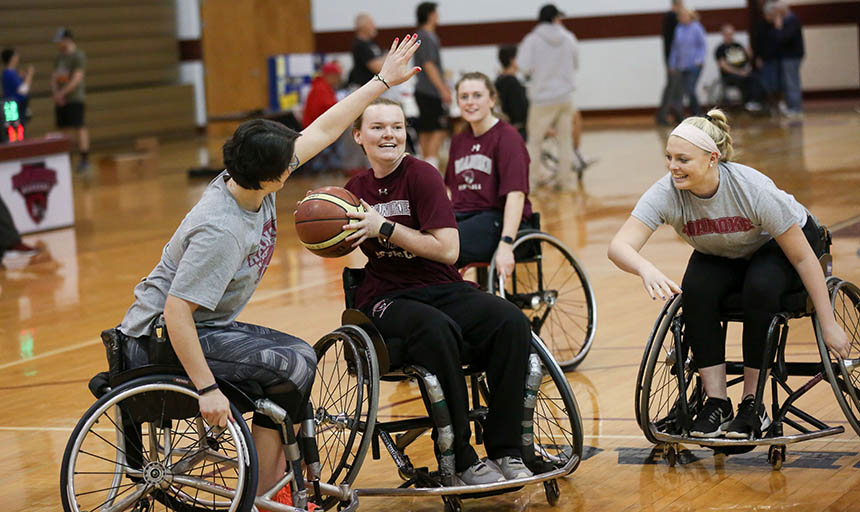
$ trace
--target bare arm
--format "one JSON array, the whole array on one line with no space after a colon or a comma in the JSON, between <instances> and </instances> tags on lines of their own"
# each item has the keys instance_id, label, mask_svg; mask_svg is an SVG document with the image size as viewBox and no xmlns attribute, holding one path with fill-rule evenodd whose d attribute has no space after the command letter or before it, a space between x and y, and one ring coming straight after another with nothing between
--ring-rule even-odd
<instances>
[{"instance_id":1,"label":"bare arm","mask_svg":"<svg viewBox=\"0 0 860 512\"><path fill-rule=\"evenodd\" d=\"M193 312L198 308L197 304L178 298L172 295L168 295L164 307L164 316L169 335L170 342L181 364L197 389L202 389L215 383L215 379L205 359L199 340L193 318ZM225 426L227 419L232 419L228 399L217 389L199 396L201 414L210 425Z\"/></svg>"},{"instance_id":2,"label":"bare arm","mask_svg":"<svg viewBox=\"0 0 860 512\"><path fill-rule=\"evenodd\" d=\"M661 272L648 260L638 253L650 237L653 231L641 221L631 216L616 234L610 243L607 255L614 264L626 272L640 276L646 290L653 300L659 296L663 299L681 293L681 288L673 281L668 278Z\"/></svg>"},{"instance_id":3,"label":"bare arm","mask_svg":"<svg viewBox=\"0 0 860 512\"><path fill-rule=\"evenodd\" d=\"M798 273L813 303L827 346L843 357L847 357L849 348L845 334L836 322L832 310L823 272L818 260L798 224L794 224L791 228L775 239L778 244Z\"/></svg>"},{"instance_id":4,"label":"bare arm","mask_svg":"<svg viewBox=\"0 0 860 512\"><path fill-rule=\"evenodd\" d=\"M431 82L439 92L442 99L443 103L451 103L451 95L447 85L443 80L441 72L434 62L428 60L424 65L424 70Z\"/></svg>"},{"instance_id":5,"label":"bare arm","mask_svg":"<svg viewBox=\"0 0 860 512\"><path fill-rule=\"evenodd\" d=\"M58 92L59 94L64 96L70 92L83 80L84 76L84 71L80 69L76 69L73 73L70 79Z\"/></svg>"},{"instance_id":6,"label":"bare arm","mask_svg":"<svg viewBox=\"0 0 860 512\"><path fill-rule=\"evenodd\" d=\"M506 196L501 235L505 237L515 238L522 218L522 213L525 200L525 193L521 191L511 191ZM512 244L507 243L500 240L495 255L495 260L497 271L505 278L512 274L515 263Z\"/></svg>"},{"instance_id":7,"label":"bare arm","mask_svg":"<svg viewBox=\"0 0 860 512\"><path fill-rule=\"evenodd\" d=\"M459 256L459 234L457 228L440 228L420 231L395 222L395 227L389 241L417 256L447 264L454 264ZM362 199L366 212L348 213L349 217L359 219L358 223L344 225L343 229L355 229L355 232L345 239L353 242L353 246L358 246L369 238L375 238L379 236L379 227L387 220Z\"/></svg>"},{"instance_id":8,"label":"bare arm","mask_svg":"<svg viewBox=\"0 0 860 512\"><path fill-rule=\"evenodd\" d=\"M302 136L296 140L294 153L299 165L303 164L337 139L371 102L380 96L388 88L381 81L374 79L369 82L329 109L301 132ZM419 46L416 36L410 35L398 44L398 39L395 39L379 73L390 86L404 82L419 72L420 68L408 66L409 60ZM295 166L291 166L290 172L295 171Z\"/></svg>"}]
</instances>

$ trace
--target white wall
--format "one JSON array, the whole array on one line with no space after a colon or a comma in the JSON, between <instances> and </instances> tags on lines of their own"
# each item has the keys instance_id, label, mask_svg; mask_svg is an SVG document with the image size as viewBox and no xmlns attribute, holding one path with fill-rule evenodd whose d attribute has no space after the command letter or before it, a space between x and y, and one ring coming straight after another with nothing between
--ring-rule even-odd
<instances>
[{"instance_id":1,"label":"white wall","mask_svg":"<svg viewBox=\"0 0 860 512\"><path fill-rule=\"evenodd\" d=\"M180 62L180 82L194 85L195 107L195 121L198 126L205 126L207 117L205 97L204 70L202 61L193 61L189 62ZM177 40L199 40L201 36L201 26L199 6L199 0L176 0L177 32Z\"/></svg>"}]
</instances>

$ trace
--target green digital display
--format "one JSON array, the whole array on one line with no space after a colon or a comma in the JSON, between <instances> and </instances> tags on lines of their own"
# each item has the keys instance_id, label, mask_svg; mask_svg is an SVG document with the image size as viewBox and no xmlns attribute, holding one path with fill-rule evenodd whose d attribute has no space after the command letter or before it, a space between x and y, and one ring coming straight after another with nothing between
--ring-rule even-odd
<instances>
[{"instance_id":1,"label":"green digital display","mask_svg":"<svg viewBox=\"0 0 860 512\"><path fill-rule=\"evenodd\" d=\"M17 122L20 120L17 101L13 100L4 100L3 105L4 117L5 123L9 124Z\"/></svg>"}]
</instances>

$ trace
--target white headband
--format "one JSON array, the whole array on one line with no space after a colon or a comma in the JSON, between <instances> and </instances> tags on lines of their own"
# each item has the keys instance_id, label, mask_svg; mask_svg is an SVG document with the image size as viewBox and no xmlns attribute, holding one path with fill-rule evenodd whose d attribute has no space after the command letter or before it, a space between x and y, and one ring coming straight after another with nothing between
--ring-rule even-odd
<instances>
[{"instance_id":1,"label":"white headband","mask_svg":"<svg viewBox=\"0 0 860 512\"><path fill-rule=\"evenodd\" d=\"M715 141L703 130L689 123L681 123L671 132L670 136L677 136L710 153L717 153L720 157L722 155Z\"/></svg>"}]
</instances>

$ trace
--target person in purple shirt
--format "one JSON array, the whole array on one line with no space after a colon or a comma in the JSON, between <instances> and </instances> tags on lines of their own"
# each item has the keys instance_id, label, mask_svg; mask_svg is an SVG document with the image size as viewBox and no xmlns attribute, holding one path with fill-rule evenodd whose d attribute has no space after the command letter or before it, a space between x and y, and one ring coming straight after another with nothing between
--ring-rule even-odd
<instances>
[{"instance_id":1,"label":"person in purple shirt","mask_svg":"<svg viewBox=\"0 0 860 512\"><path fill-rule=\"evenodd\" d=\"M506 277L512 273L514 265L513 242L521 223L527 223L533 213L527 196L529 191L529 155L523 140L513 126L495 116L493 112L497 99L497 93L490 79L481 72L465 73L455 86L457 100L463 119L469 123L464 130L452 138L445 179L455 211L460 235L460 253L457 263L458 268L474 262L487 262L495 256L495 262L500 274Z\"/></svg>"},{"instance_id":2,"label":"person in purple shirt","mask_svg":"<svg viewBox=\"0 0 860 512\"><path fill-rule=\"evenodd\" d=\"M525 477L532 474L523 461L522 441L523 402L531 335L529 322L516 306L496 296L478 290L473 284L463 281L454 265L459 253L458 232L454 212L439 172L431 165L405 153L406 121L400 104L381 97L369 106L354 124L354 139L364 150L372 167L352 178L345 187L360 198L367 212L349 214L360 221L343 227L357 230L347 238L366 255L365 277L356 294L356 306L368 315L385 340L393 367L409 363L421 365L437 377L445 395L453 429L452 439L440 438L441 468L446 460L452 473L448 483L474 485ZM492 463L481 461L469 441L468 396L462 364L469 364L485 370L490 393L483 441Z\"/></svg>"},{"instance_id":3,"label":"person in purple shirt","mask_svg":"<svg viewBox=\"0 0 860 512\"><path fill-rule=\"evenodd\" d=\"M696 87L706 55L706 47L705 30L697 18L697 14L690 9L682 8L678 14L678 24L675 29L675 33L669 57L669 67L671 72L680 74L683 94L675 98L676 112L683 112L683 96L687 95L692 117L699 113L699 104L696 92Z\"/></svg>"}]
</instances>

